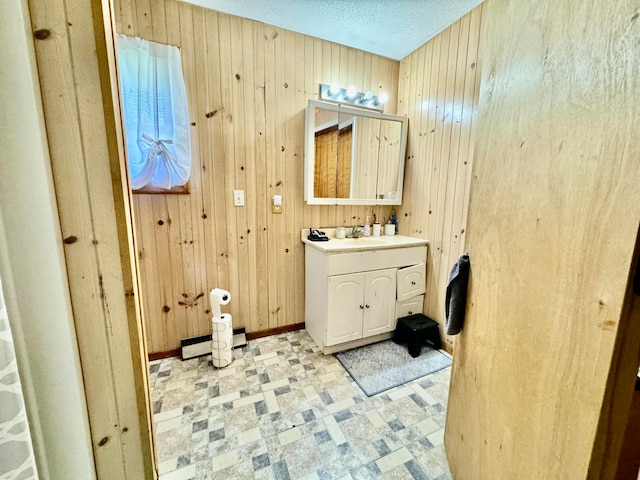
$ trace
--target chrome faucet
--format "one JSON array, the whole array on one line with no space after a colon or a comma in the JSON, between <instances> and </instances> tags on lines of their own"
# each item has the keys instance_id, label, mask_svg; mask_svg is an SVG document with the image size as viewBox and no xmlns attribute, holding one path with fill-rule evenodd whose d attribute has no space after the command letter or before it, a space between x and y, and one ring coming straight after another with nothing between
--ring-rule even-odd
<instances>
[{"instance_id":1,"label":"chrome faucet","mask_svg":"<svg viewBox=\"0 0 640 480\"><path fill-rule=\"evenodd\" d=\"M354 238L358 238L362 237L364 232L363 231L359 226L354 226L352 230L351 237Z\"/></svg>"}]
</instances>

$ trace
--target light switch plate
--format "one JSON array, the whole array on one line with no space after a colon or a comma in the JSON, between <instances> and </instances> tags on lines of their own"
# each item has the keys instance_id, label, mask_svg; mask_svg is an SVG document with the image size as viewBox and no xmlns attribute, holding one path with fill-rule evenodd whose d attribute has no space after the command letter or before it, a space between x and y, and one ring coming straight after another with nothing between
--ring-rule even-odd
<instances>
[{"instance_id":1,"label":"light switch plate","mask_svg":"<svg viewBox=\"0 0 640 480\"><path fill-rule=\"evenodd\" d=\"M245 206L244 191L245 190L234 190L234 206Z\"/></svg>"}]
</instances>

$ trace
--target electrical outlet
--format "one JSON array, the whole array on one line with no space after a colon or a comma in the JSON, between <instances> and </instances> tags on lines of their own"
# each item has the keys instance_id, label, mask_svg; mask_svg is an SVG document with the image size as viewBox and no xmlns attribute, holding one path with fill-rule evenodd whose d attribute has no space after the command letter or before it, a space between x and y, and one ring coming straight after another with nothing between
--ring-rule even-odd
<instances>
[{"instance_id":1,"label":"electrical outlet","mask_svg":"<svg viewBox=\"0 0 640 480\"><path fill-rule=\"evenodd\" d=\"M245 190L234 190L234 206L245 206L244 191Z\"/></svg>"}]
</instances>

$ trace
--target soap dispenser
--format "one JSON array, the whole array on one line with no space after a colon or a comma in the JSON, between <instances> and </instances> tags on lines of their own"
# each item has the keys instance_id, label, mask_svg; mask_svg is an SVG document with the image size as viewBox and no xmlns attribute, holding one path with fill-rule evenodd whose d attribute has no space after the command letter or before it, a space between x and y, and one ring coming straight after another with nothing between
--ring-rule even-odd
<instances>
[{"instance_id":1,"label":"soap dispenser","mask_svg":"<svg viewBox=\"0 0 640 480\"><path fill-rule=\"evenodd\" d=\"M370 229L370 225L371 221L369 216L367 216L366 219L365 223L363 227L363 236L365 237L369 237L371 233Z\"/></svg>"}]
</instances>

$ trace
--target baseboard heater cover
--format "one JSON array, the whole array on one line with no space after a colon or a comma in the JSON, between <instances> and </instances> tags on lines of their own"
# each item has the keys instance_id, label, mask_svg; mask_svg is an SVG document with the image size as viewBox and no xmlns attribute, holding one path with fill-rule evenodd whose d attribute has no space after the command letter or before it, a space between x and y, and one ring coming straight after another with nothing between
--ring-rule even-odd
<instances>
[{"instance_id":1,"label":"baseboard heater cover","mask_svg":"<svg viewBox=\"0 0 640 480\"><path fill-rule=\"evenodd\" d=\"M209 354L211 354L211 347L212 335L208 333L207 335L203 335L186 338L181 340L181 356L182 360L185 360ZM233 348L240 348L247 345L246 334L246 329L243 327L233 330Z\"/></svg>"}]
</instances>

